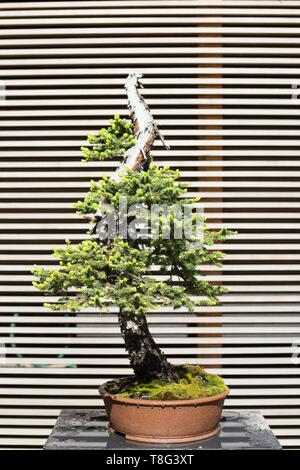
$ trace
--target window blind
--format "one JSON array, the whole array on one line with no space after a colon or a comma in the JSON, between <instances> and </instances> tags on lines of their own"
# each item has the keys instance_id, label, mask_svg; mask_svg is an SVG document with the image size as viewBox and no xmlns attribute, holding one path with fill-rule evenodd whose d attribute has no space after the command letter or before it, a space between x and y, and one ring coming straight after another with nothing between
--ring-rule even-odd
<instances>
[{"instance_id":1,"label":"window blind","mask_svg":"<svg viewBox=\"0 0 300 470\"><path fill-rule=\"evenodd\" d=\"M219 248L227 252L223 269L204 267L208 279L223 283L230 291L217 307L199 308L195 314L175 313L167 309L148 314L151 330L164 351L174 363L200 363L209 370L222 375L232 390L225 406L233 410L260 409L284 447L300 447L300 370L297 357L300 341L299 292L300 270L300 190L300 128L298 92L300 56L300 1L163 1L134 1L5 2L0 4L0 80L5 89L0 110L0 212L0 343L6 358L0 358L0 447L5 448L41 448L62 408L90 408L103 406L96 388L106 380L131 372L119 332L114 311L100 315L91 309L87 314L53 313L43 307L43 301L50 301L32 287L31 268L33 264L53 265L50 248L63 245L66 237L75 242L85 238L87 226L74 212L71 202L84 196L92 179L112 174L117 161L80 163L80 146L85 144L86 135L100 129L115 112L127 117L124 81L130 71L144 72L144 95L171 148L167 153L157 140L153 154L155 163L181 169L182 180L189 183L189 195L201 195L210 228L226 226L239 232Z\"/></svg>"}]
</instances>

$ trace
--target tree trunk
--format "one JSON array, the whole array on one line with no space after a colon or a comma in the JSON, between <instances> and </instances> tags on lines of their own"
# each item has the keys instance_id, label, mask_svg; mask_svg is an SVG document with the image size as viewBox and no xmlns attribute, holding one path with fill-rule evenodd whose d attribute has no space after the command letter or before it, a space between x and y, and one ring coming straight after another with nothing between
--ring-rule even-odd
<instances>
[{"instance_id":1,"label":"tree trunk","mask_svg":"<svg viewBox=\"0 0 300 470\"><path fill-rule=\"evenodd\" d=\"M119 318L119 323L121 331L130 360L131 365L138 381L144 382L148 382L155 379L167 382L178 382L179 377L175 370L171 365L155 342L149 330L146 318L144 314L124 313L120 311Z\"/></svg>"},{"instance_id":2,"label":"tree trunk","mask_svg":"<svg viewBox=\"0 0 300 470\"><path fill-rule=\"evenodd\" d=\"M121 331L130 360L131 365L138 380L144 382L148 382L154 379L169 382L177 382L179 377L175 370L167 360L164 355L155 342L150 333L145 315L132 313L130 314L120 311L119 320ZM134 133L136 137L136 144L127 150L122 161L111 178L118 183L121 179L121 175L125 175L128 167L134 171L139 171L145 168L149 162L149 153L156 138L159 137L166 148L169 148L166 144L148 107L139 91L141 84L140 79L143 74L133 73L128 76L125 85L128 98L128 106L131 119L134 125ZM98 209L95 215L85 217L91 220L95 219L95 233L101 225L102 215L101 207L105 201L99 201Z\"/></svg>"}]
</instances>

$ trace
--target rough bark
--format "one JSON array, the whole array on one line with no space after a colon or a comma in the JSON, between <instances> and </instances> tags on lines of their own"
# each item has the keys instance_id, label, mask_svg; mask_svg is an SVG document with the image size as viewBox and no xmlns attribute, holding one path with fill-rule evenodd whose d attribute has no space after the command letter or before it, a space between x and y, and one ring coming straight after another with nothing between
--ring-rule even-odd
<instances>
[{"instance_id":1,"label":"rough bark","mask_svg":"<svg viewBox=\"0 0 300 470\"><path fill-rule=\"evenodd\" d=\"M118 319L121 331L129 357L132 368L137 379L142 382L148 382L155 379L167 382L177 382L179 377L175 370L171 365L155 342L149 330L145 315L131 313L131 314L120 312Z\"/></svg>"}]
</instances>

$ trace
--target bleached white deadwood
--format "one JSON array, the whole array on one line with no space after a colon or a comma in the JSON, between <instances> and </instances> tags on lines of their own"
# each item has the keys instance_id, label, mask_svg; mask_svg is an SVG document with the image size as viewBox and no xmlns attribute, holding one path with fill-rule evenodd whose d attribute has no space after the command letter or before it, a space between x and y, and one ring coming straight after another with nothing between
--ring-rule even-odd
<instances>
[{"instance_id":1,"label":"bleached white deadwood","mask_svg":"<svg viewBox=\"0 0 300 470\"><path fill-rule=\"evenodd\" d=\"M127 168L135 171L139 171L146 167L149 162L149 153L156 138L160 138L164 146L169 149L150 111L148 106L138 89L143 87L140 81L143 75L140 73L133 73L128 75L125 84L125 88L127 92L128 100L128 106L130 117L134 125L134 133L136 137L136 143L126 151L122 161L111 178L119 183L121 176L125 174ZM84 218L91 220L96 219L100 220L102 216L101 207L105 201L100 201L98 209L95 215L89 215Z\"/></svg>"},{"instance_id":2,"label":"bleached white deadwood","mask_svg":"<svg viewBox=\"0 0 300 470\"><path fill-rule=\"evenodd\" d=\"M148 163L149 153L156 138L159 137L167 149L169 149L158 129L158 127L144 99L140 94L139 89L142 85L140 81L142 74L133 73L129 75L125 83L125 88L127 92L128 100L128 107L131 119L134 125L134 133L137 139L136 144L127 150L125 154L122 162L113 176L114 181L120 181L122 174L126 173L126 168L137 171L141 169Z\"/></svg>"}]
</instances>

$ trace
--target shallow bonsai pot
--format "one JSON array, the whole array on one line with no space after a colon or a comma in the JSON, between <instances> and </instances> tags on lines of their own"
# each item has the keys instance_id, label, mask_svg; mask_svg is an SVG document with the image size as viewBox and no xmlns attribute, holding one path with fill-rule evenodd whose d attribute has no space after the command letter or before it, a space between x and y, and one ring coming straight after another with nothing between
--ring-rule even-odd
<instances>
[{"instance_id":1,"label":"shallow bonsai pot","mask_svg":"<svg viewBox=\"0 0 300 470\"><path fill-rule=\"evenodd\" d=\"M177 400L167 401L125 398L110 394L106 389L107 382L98 388L104 401L106 410L110 423L110 429L124 434L127 439L135 441L154 443L176 443L196 441L209 438L215 435L220 431L219 422L221 417L224 401L230 390L211 397L187 400Z\"/></svg>"}]
</instances>

